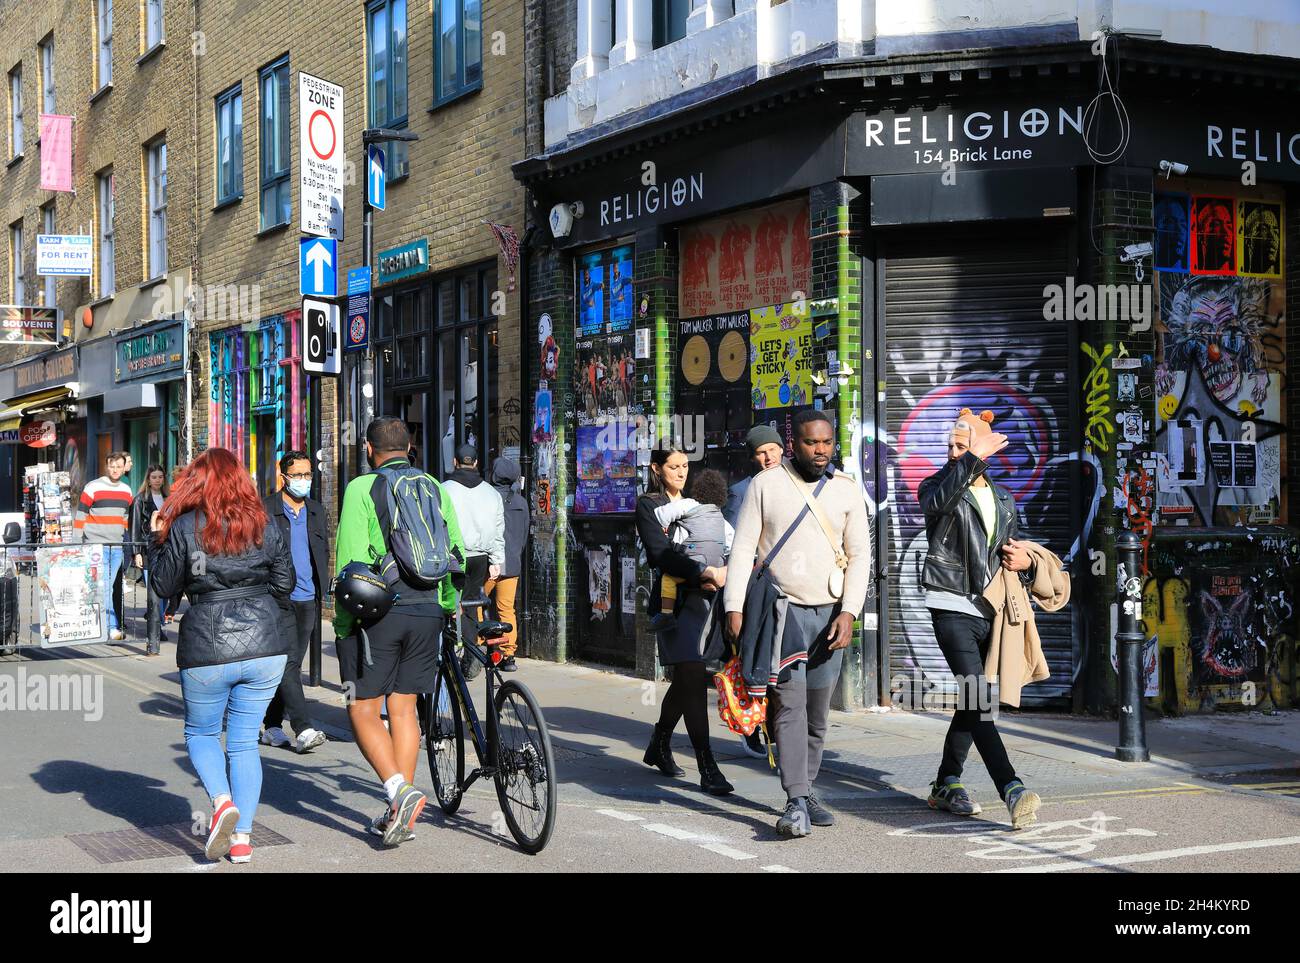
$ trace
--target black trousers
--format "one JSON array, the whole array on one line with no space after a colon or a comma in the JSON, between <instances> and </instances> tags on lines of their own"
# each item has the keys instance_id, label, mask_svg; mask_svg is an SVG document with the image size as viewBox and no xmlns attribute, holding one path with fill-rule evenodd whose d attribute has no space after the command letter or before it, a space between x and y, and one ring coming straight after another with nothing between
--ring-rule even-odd
<instances>
[{"instance_id":1,"label":"black trousers","mask_svg":"<svg viewBox=\"0 0 1300 963\"><path fill-rule=\"evenodd\" d=\"M266 727L280 727L287 715L295 735L311 727L301 677L303 661L314 634L320 628L320 601L314 600L288 602L291 611L282 612L282 631L289 637L290 645L282 680L267 709L263 722Z\"/></svg>"},{"instance_id":2,"label":"black trousers","mask_svg":"<svg viewBox=\"0 0 1300 963\"><path fill-rule=\"evenodd\" d=\"M466 574L464 587L461 600L472 600L482 596L489 569L489 556L485 554L468 554L465 563ZM460 638L462 642L477 644L477 625L475 617L482 613L478 607L464 607L460 621Z\"/></svg>"},{"instance_id":3,"label":"black trousers","mask_svg":"<svg viewBox=\"0 0 1300 963\"><path fill-rule=\"evenodd\" d=\"M983 657L990 641L992 623L989 619L957 612L930 610L937 641L959 685L959 703L947 734L937 780L941 783L949 776L961 776L969 750L974 743L1000 794L1004 795L1007 784L1017 778L990 714L994 708L989 684L983 670Z\"/></svg>"}]
</instances>

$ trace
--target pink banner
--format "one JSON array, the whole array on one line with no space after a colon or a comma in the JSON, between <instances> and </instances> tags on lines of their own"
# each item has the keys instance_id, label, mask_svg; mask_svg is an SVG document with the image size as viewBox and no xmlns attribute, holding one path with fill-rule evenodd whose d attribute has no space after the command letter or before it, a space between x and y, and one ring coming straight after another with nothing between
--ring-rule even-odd
<instances>
[{"instance_id":1,"label":"pink banner","mask_svg":"<svg viewBox=\"0 0 1300 963\"><path fill-rule=\"evenodd\" d=\"M41 190L73 192L72 170L72 126L73 120L72 116L44 114L40 115L41 160Z\"/></svg>"}]
</instances>

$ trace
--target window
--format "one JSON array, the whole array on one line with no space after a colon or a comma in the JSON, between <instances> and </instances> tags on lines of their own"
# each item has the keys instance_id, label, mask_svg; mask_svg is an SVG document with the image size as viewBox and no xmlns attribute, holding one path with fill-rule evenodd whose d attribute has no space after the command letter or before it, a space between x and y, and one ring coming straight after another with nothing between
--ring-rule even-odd
<instances>
[{"instance_id":1,"label":"window","mask_svg":"<svg viewBox=\"0 0 1300 963\"><path fill-rule=\"evenodd\" d=\"M97 59L97 88L101 89L112 82L112 29L113 23L112 0L96 0L97 18L97 38L98 42Z\"/></svg>"},{"instance_id":2,"label":"window","mask_svg":"<svg viewBox=\"0 0 1300 963\"><path fill-rule=\"evenodd\" d=\"M407 29L406 0L378 0L369 5L367 13L368 57L368 99L370 126L403 130L408 123L407 70ZM386 155L385 177L391 181L409 174L408 145L403 142L389 142L382 145Z\"/></svg>"},{"instance_id":3,"label":"window","mask_svg":"<svg viewBox=\"0 0 1300 963\"><path fill-rule=\"evenodd\" d=\"M23 153L23 113L22 90L22 71L20 63L9 73L10 99L10 157L15 157Z\"/></svg>"},{"instance_id":4,"label":"window","mask_svg":"<svg viewBox=\"0 0 1300 963\"><path fill-rule=\"evenodd\" d=\"M240 198L243 192L242 95L241 87L237 85L216 98L217 155L217 204Z\"/></svg>"},{"instance_id":5,"label":"window","mask_svg":"<svg viewBox=\"0 0 1300 963\"><path fill-rule=\"evenodd\" d=\"M41 234L50 235L55 234L55 210L54 203L52 202L41 209L42 217L42 225ZM42 303L44 307L56 307L56 279L53 275L44 277L43 298Z\"/></svg>"},{"instance_id":6,"label":"window","mask_svg":"<svg viewBox=\"0 0 1300 963\"><path fill-rule=\"evenodd\" d=\"M691 4L689 0L653 0L653 27L652 48L657 49L686 37L686 26Z\"/></svg>"},{"instance_id":7,"label":"window","mask_svg":"<svg viewBox=\"0 0 1300 963\"><path fill-rule=\"evenodd\" d=\"M145 52L149 51L163 41L163 0L144 0L145 6Z\"/></svg>"},{"instance_id":8,"label":"window","mask_svg":"<svg viewBox=\"0 0 1300 963\"><path fill-rule=\"evenodd\" d=\"M482 86L481 0L434 0L434 106Z\"/></svg>"},{"instance_id":9,"label":"window","mask_svg":"<svg viewBox=\"0 0 1300 963\"><path fill-rule=\"evenodd\" d=\"M167 186L167 149L165 141L159 141L146 147L147 169L148 178L146 196L148 208L148 228L147 232L148 252L148 275L149 279L161 277L167 273L167 233L166 210Z\"/></svg>"},{"instance_id":10,"label":"window","mask_svg":"<svg viewBox=\"0 0 1300 963\"><path fill-rule=\"evenodd\" d=\"M54 64L54 41L51 34L40 46L42 98L42 112L48 114L56 113Z\"/></svg>"},{"instance_id":11,"label":"window","mask_svg":"<svg viewBox=\"0 0 1300 963\"><path fill-rule=\"evenodd\" d=\"M262 69L260 73L261 116L260 137L261 177L260 188L260 231L288 223L291 218L290 139L289 123L290 115L289 65L287 58Z\"/></svg>"},{"instance_id":12,"label":"window","mask_svg":"<svg viewBox=\"0 0 1300 963\"><path fill-rule=\"evenodd\" d=\"M24 279L23 252L23 231L22 222L18 221L10 226L10 291L13 305L26 305L26 296Z\"/></svg>"},{"instance_id":13,"label":"window","mask_svg":"<svg viewBox=\"0 0 1300 963\"><path fill-rule=\"evenodd\" d=\"M98 295L102 298L112 295L115 290L114 225L114 205L115 185L112 170L99 175L97 187L98 191L96 217L98 239L99 275Z\"/></svg>"}]
</instances>

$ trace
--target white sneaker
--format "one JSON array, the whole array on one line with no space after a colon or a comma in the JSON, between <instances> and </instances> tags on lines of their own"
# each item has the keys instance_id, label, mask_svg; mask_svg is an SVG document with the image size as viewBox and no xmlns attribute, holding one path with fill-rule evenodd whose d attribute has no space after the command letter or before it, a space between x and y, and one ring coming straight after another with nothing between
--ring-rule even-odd
<instances>
[{"instance_id":1,"label":"white sneaker","mask_svg":"<svg viewBox=\"0 0 1300 963\"><path fill-rule=\"evenodd\" d=\"M268 727L262 731L259 738L260 744L276 747L288 746L292 742L286 733L279 727Z\"/></svg>"},{"instance_id":2,"label":"white sneaker","mask_svg":"<svg viewBox=\"0 0 1300 963\"><path fill-rule=\"evenodd\" d=\"M326 741L326 735L322 732L313 728L307 728L298 733L293 747L297 753L304 753L323 745Z\"/></svg>"},{"instance_id":3,"label":"white sneaker","mask_svg":"<svg viewBox=\"0 0 1300 963\"><path fill-rule=\"evenodd\" d=\"M119 629L111 629L108 634L109 640L112 641L122 641L125 639L125 635L123 631Z\"/></svg>"}]
</instances>

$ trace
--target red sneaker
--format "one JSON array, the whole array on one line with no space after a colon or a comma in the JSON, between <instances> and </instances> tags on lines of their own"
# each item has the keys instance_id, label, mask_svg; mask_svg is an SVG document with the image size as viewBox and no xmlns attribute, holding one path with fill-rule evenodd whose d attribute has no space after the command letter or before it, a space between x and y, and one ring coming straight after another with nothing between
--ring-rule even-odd
<instances>
[{"instance_id":1,"label":"red sneaker","mask_svg":"<svg viewBox=\"0 0 1300 963\"><path fill-rule=\"evenodd\" d=\"M213 813L209 834L205 848L205 853L209 859L218 859L229 852L231 848L231 838L240 814L231 800L227 800Z\"/></svg>"},{"instance_id":2,"label":"red sneaker","mask_svg":"<svg viewBox=\"0 0 1300 963\"><path fill-rule=\"evenodd\" d=\"M252 852L251 843L235 843L230 847L229 854L230 861L233 863L247 863L251 861L251 854Z\"/></svg>"}]
</instances>

